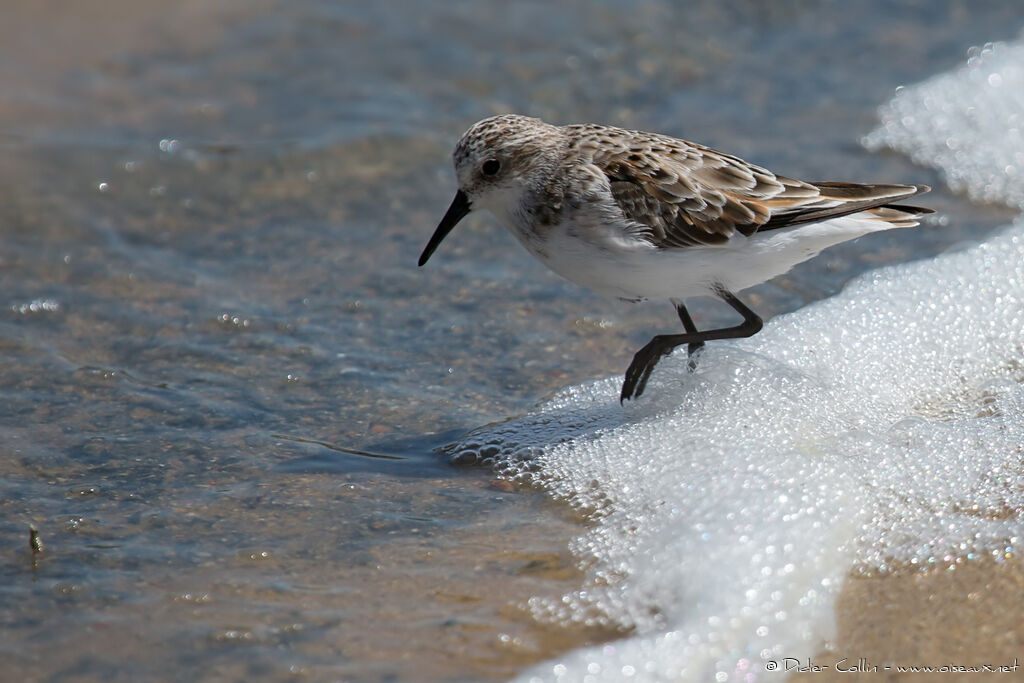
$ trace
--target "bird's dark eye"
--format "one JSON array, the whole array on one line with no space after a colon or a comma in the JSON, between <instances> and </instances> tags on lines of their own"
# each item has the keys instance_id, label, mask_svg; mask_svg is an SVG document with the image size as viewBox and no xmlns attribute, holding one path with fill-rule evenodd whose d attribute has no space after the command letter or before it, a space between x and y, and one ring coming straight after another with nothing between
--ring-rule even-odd
<instances>
[{"instance_id":1,"label":"bird's dark eye","mask_svg":"<svg viewBox=\"0 0 1024 683\"><path fill-rule=\"evenodd\" d=\"M495 159L489 159L483 163L481 169L483 174L487 176L492 176L498 173L500 169L500 162Z\"/></svg>"}]
</instances>

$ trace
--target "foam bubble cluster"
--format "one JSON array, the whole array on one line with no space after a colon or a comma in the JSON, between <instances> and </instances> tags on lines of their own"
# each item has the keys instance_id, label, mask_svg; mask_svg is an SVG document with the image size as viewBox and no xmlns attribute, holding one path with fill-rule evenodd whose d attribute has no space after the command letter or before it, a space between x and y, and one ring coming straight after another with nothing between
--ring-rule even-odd
<instances>
[{"instance_id":1,"label":"foam bubble cluster","mask_svg":"<svg viewBox=\"0 0 1024 683\"><path fill-rule=\"evenodd\" d=\"M889 147L905 153L916 162L940 169L947 184L956 191L964 191L975 201L1006 203L1016 207L1024 207L1024 43L992 43L969 50L967 63L955 72L938 75L918 85L898 91L896 97L880 109L881 126L864 139L869 150Z\"/></svg>"},{"instance_id":2,"label":"foam bubble cluster","mask_svg":"<svg viewBox=\"0 0 1024 683\"><path fill-rule=\"evenodd\" d=\"M852 570L886 571L895 566L954 567L981 557L999 560L1020 551L1024 494L1024 223L1017 223L980 246L916 263L882 269L855 280L840 295L772 321L756 338L708 345L695 372L688 372L684 353L661 362L643 399L623 409L618 404L619 377L569 389L521 419L480 430L453 448L455 458L488 461L506 476L527 479L593 516L594 526L573 545L588 570L581 589L560 598L535 598L530 605L538 618L611 623L632 629L632 635L610 644L575 651L523 674L526 680L762 680L786 675L765 670L769 659L812 656L833 633L837 593ZM1024 139L1006 129L1024 109L1024 45L994 46L976 53L966 68L905 90L883 110L883 126L869 137L870 145L892 145L944 170L952 183L978 197L1023 204L1016 168L1024 168Z\"/></svg>"}]
</instances>

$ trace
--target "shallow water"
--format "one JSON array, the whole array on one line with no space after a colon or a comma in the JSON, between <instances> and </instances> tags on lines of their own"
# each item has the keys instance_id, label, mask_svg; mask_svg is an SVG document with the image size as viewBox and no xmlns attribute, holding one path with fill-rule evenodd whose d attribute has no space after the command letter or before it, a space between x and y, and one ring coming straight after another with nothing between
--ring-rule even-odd
<instances>
[{"instance_id":1,"label":"shallow water","mask_svg":"<svg viewBox=\"0 0 1024 683\"><path fill-rule=\"evenodd\" d=\"M782 4L614 2L562 4L222 2L114 3L83 9L51 1L6 7L0 31L0 263L4 300L0 310L0 522L6 549L0 556L0 663L13 677L56 680L161 678L504 678L567 649L619 635L618 627L557 627L534 621L525 601L574 591L584 578L567 543L590 523L539 493L495 483L486 468L453 467L433 450L475 427L521 413L554 390L621 373L636 347L673 322L667 304L629 305L592 296L550 276L485 216L468 219L423 270L415 260L454 191L449 148L469 122L498 111L530 112L555 122L596 121L687 136L799 177L930 183L928 203L948 216L945 225L874 236L840 247L745 296L766 319L835 293L853 276L876 266L935 255L951 245L980 240L1014 214L1006 207L971 205L941 187L938 176L893 154L871 154L858 145L895 87L956 66L968 46L1014 36L1020 21L1018 3L933 3L898 10L887 3ZM699 320L715 324L728 314L711 303L694 307ZM38 527L45 549L35 558L28 549L28 525Z\"/></svg>"}]
</instances>

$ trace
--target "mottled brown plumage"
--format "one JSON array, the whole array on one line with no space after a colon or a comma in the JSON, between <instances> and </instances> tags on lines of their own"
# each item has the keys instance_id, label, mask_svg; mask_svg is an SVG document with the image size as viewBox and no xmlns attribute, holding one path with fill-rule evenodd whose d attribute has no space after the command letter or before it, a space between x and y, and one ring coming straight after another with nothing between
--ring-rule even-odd
<instances>
[{"instance_id":1,"label":"mottled brown plumage","mask_svg":"<svg viewBox=\"0 0 1024 683\"><path fill-rule=\"evenodd\" d=\"M871 209L928 191L926 186L862 184L800 181L777 175L768 170L704 146L661 135L588 124L565 127L572 149L580 160L589 160L608 177L613 197L626 217L650 228L643 236L658 247L669 248L722 244L738 232L748 237L757 231L837 217ZM928 209L909 208L909 213L931 213Z\"/></svg>"}]
</instances>

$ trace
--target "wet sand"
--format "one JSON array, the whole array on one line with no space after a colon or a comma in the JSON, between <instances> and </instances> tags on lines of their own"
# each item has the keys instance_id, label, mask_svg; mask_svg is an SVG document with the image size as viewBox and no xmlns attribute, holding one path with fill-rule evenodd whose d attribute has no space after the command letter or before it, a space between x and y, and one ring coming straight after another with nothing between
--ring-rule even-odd
<instances>
[{"instance_id":1,"label":"wet sand","mask_svg":"<svg viewBox=\"0 0 1024 683\"><path fill-rule=\"evenodd\" d=\"M959 563L952 568L923 571L908 568L883 576L854 576L848 579L839 599L838 637L835 648L817 653L811 660L788 661L786 665L806 668L790 678L795 681L817 682L935 680L964 682L1024 679L1024 628L1019 617L1024 609L1024 566L1017 557L998 562L983 559ZM899 667L934 667L940 671L925 673L900 672Z\"/></svg>"},{"instance_id":2,"label":"wet sand","mask_svg":"<svg viewBox=\"0 0 1024 683\"><path fill-rule=\"evenodd\" d=\"M166 558L132 573L132 559L118 555L119 537L105 537L107 570L134 576L131 585L110 587L69 580L52 581L72 562L96 563L95 552L72 547L67 537L48 520L36 520L45 549L33 557L25 530L23 548L9 550L3 563L18 563L25 581L36 582L23 601L8 608L6 619L19 622L19 650L0 647L0 664L9 680L180 680L183 674L197 680L504 680L524 668L576 647L620 637L616 630L540 624L529 615L524 602L534 595L557 596L578 587L582 574L565 546L583 522L539 492L515 489L478 468L462 468L436 480L389 481L374 476L350 477L342 484L335 475L297 474L258 484L209 482L210 488L245 487L245 497L217 498L175 511L195 529L204 550L195 558ZM156 534L167 522L184 527L184 521L151 517L126 533ZM437 515L452 499L461 501L463 520L442 520ZM366 500L392 500L392 515L374 512ZM212 520L220 546L200 535L206 520ZM333 524L323 525L316 507L329 507L337 514ZM86 517L74 534L87 535L95 517ZM311 521L321 524L315 535L307 532ZM251 530L261 528L262 541Z\"/></svg>"}]
</instances>

